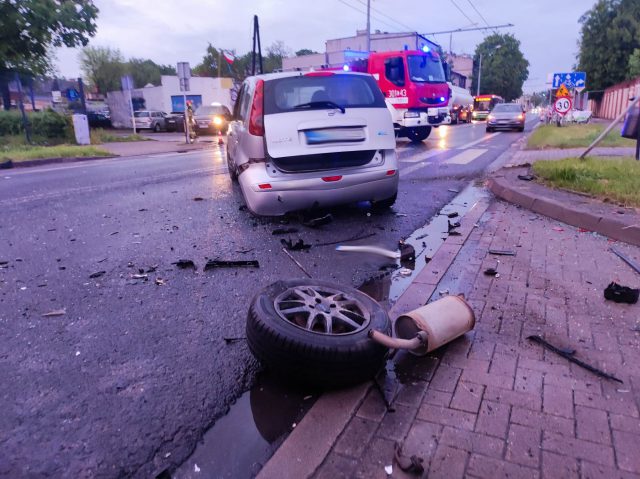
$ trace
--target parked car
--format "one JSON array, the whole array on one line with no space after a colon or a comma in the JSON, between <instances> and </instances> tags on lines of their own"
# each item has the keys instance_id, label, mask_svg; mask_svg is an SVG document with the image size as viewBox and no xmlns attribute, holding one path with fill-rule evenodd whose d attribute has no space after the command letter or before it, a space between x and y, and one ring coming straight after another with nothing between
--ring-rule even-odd
<instances>
[{"instance_id":1,"label":"parked car","mask_svg":"<svg viewBox=\"0 0 640 479\"><path fill-rule=\"evenodd\" d=\"M137 129L149 129L155 132L159 132L166 129L165 117L167 114L160 111L136 111L134 114L135 125Z\"/></svg>"},{"instance_id":2,"label":"parked car","mask_svg":"<svg viewBox=\"0 0 640 479\"><path fill-rule=\"evenodd\" d=\"M240 89L228 130L227 159L230 177L238 181L248 209L256 215L282 215L293 211L369 200L374 206L389 207L395 202L398 188L398 170L393 123L384 98L373 77L369 74L340 71L274 73L247 78Z\"/></svg>"},{"instance_id":3,"label":"parked car","mask_svg":"<svg viewBox=\"0 0 640 479\"><path fill-rule=\"evenodd\" d=\"M165 123L166 131L171 132L184 132L184 112L171 112L165 116Z\"/></svg>"},{"instance_id":4,"label":"parked car","mask_svg":"<svg viewBox=\"0 0 640 479\"><path fill-rule=\"evenodd\" d=\"M194 116L197 132L200 133L204 132L217 133L221 131L226 132L231 115L229 110L225 105L215 103L210 105L202 105L196 109Z\"/></svg>"},{"instance_id":5,"label":"parked car","mask_svg":"<svg viewBox=\"0 0 640 479\"><path fill-rule=\"evenodd\" d=\"M519 131L524 131L525 121L525 113L521 104L515 103L500 103L495 105L487 117L486 131L489 132L499 129L516 129Z\"/></svg>"},{"instance_id":6,"label":"parked car","mask_svg":"<svg viewBox=\"0 0 640 479\"><path fill-rule=\"evenodd\" d=\"M108 112L104 111L87 111L87 117L89 126L93 128L109 128L112 126L110 116Z\"/></svg>"}]
</instances>

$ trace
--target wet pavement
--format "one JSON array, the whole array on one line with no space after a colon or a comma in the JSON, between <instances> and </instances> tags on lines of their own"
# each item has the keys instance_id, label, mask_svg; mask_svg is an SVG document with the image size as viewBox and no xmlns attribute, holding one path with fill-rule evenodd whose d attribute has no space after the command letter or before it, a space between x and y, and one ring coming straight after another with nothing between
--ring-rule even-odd
<instances>
[{"instance_id":1,"label":"wet pavement","mask_svg":"<svg viewBox=\"0 0 640 479\"><path fill-rule=\"evenodd\" d=\"M241 209L241 192L229 181L221 149L151 157L123 158L7 172L0 177L0 204L4 220L0 226L0 261L7 262L0 271L0 378L4 386L0 401L3 412L1 476L154 476L172 471L189 456L206 430L229 411L232 404L251 404L246 392L254 385L259 368L243 340L227 342L223 338L243 338L247 303L262 287L280 278L302 276L300 270L281 250L280 238L316 245L307 251L290 253L315 277L357 287L379 274L386 261L336 252L333 243L357 236L372 236L349 244L369 244L392 249L430 221L474 177L522 135L515 133L485 134L483 124L448 127L417 147L399 142L401 181L398 201L392 210L378 213L363 204L332 210L333 222L319 228L306 228L296 219L257 219ZM229 478L255 474L255 468L239 469L265 461L282 436L244 448L245 454ZM207 259L259 261L260 268L228 268L202 271ZM227 432L216 433L210 442L217 450L237 433L220 421ZM291 425L303 410L298 397L292 410L283 415ZM178 268L174 263L181 259L192 259L198 270ZM274 237L274 228L297 228L300 232ZM420 232L410 240L421 250ZM252 449L267 452L252 457Z\"/></svg>"}]
</instances>

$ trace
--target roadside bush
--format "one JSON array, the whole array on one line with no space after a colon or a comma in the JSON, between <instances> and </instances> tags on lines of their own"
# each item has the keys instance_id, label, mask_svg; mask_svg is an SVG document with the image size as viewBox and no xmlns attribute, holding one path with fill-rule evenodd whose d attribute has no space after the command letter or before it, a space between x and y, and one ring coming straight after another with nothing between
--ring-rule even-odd
<instances>
[{"instance_id":1,"label":"roadside bush","mask_svg":"<svg viewBox=\"0 0 640 479\"><path fill-rule=\"evenodd\" d=\"M27 116L30 123L33 136L51 139L67 139L72 137L72 127L71 118L49 109L39 112L29 112ZM19 135L24 133L21 114L17 111L0 111L0 136L4 136Z\"/></svg>"}]
</instances>

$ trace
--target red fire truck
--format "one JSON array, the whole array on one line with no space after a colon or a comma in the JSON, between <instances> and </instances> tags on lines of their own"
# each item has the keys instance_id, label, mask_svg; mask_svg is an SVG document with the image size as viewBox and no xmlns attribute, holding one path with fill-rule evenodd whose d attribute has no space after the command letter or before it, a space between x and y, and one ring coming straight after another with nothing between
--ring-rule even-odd
<instances>
[{"instance_id":1,"label":"red fire truck","mask_svg":"<svg viewBox=\"0 0 640 479\"><path fill-rule=\"evenodd\" d=\"M392 115L397 137L408 137L411 141L420 142L428 137L432 128L450 122L448 107L451 91L447 83L442 59L435 49L425 45L422 50L406 50L386 52L370 52L367 59L353 61L344 64L342 69L369 73L373 75L386 98L387 106Z\"/></svg>"}]
</instances>

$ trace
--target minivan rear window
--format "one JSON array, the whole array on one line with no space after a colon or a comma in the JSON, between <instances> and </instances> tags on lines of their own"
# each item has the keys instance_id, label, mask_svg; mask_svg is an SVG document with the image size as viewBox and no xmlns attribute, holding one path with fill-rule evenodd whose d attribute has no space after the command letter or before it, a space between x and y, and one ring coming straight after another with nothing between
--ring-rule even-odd
<instances>
[{"instance_id":1,"label":"minivan rear window","mask_svg":"<svg viewBox=\"0 0 640 479\"><path fill-rule=\"evenodd\" d=\"M327 104L334 104L344 108L386 108L383 96L373 77L362 75L338 74L329 74L325 76L299 76L282 78L271 80L265 82L264 104L265 114L273 114L294 111L300 111L304 109L327 108ZM304 108L304 105L314 104L310 107Z\"/></svg>"}]
</instances>

